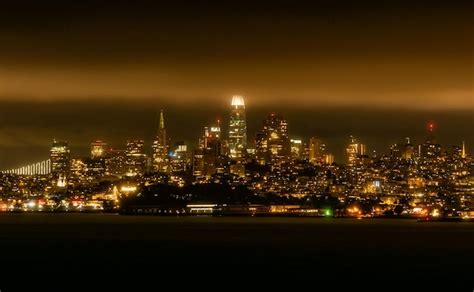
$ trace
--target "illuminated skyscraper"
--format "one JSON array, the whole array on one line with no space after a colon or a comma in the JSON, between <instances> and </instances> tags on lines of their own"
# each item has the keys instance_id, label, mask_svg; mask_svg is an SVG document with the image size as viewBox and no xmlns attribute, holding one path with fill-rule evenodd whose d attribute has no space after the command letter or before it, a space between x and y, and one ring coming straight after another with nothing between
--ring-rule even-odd
<instances>
[{"instance_id":1,"label":"illuminated skyscraper","mask_svg":"<svg viewBox=\"0 0 474 292\"><path fill-rule=\"evenodd\" d=\"M110 175L120 177L124 175L128 172L127 164L127 151L121 150L109 150L105 161L106 173L108 175Z\"/></svg>"},{"instance_id":2,"label":"illuminated skyscraper","mask_svg":"<svg viewBox=\"0 0 474 292\"><path fill-rule=\"evenodd\" d=\"M127 176L134 176L142 174L146 171L147 162L147 158L144 152L144 140L134 140L132 141L127 141L126 155L127 159L127 169L128 167Z\"/></svg>"},{"instance_id":3,"label":"illuminated skyscraper","mask_svg":"<svg viewBox=\"0 0 474 292\"><path fill-rule=\"evenodd\" d=\"M107 148L107 143L102 141L98 140L91 143L91 159L87 161L87 174L91 177L95 177L104 176L106 169L106 165L105 160L106 162Z\"/></svg>"},{"instance_id":4,"label":"illuminated skyscraper","mask_svg":"<svg viewBox=\"0 0 474 292\"><path fill-rule=\"evenodd\" d=\"M231 104L232 110L230 115L229 132L229 144L230 154L231 158L235 160L240 161L246 148L247 144L247 129L246 124L245 105L244 100L242 96L233 96Z\"/></svg>"},{"instance_id":5,"label":"illuminated skyscraper","mask_svg":"<svg viewBox=\"0 0 474 292\"><path fill-rule=\"evenodd\" d=\"M222 173L224 170L225 158L223 154L223 147L221 137L221 130L219 120L217 126L205 127L204 130L204 134L199 144L200 144L199 149L195 150L194 161L194 171L195 175L200 176L204 176L208 178L214 174L218 173Z\"/></svg>"},{"instance_id":6,"label":"illuminated skyscraper","mask_svg":"<svg viewBox=\"0 0 474 292\"><path fill-rule=\"evenodd\" d=\"M187 145L183 142L185 141L180 141L175 143L175 147L170 157L170 167L172 172L175 173L186 172L188 169L190 165L190 154Z\"/></svg>"},{"instance_id":7,"label":"illuminated skyscraper","mask_svg":"<svg viewBox=\"0 0 474 292\"><path fill-rule=\"evenodd\" d=\"M420 157L426 160L430 160L435 159L441 155L441 145L437 143L435 134L434 132L435 126L433 122L429 122L428 127L427 125L428 134L427 138L425 142L419 146Z\"/></svg>"},{"instance_id":8,"label":"illuminated skyscraper","mask_svg":"<svg viewBox=\"0 0 474 292\"><path fill-rule=\"evenodd\" d=\"M79 158L73 158L75 159L71 159L71 179L77 182L78 181L85 181L86 179L87 164L85 163L83 159Z\"/></svg>"},{"instance_id":9,"label":"illuminated skyscraper","mask_svg":"<svg viewBox=\"0 0 474 292\"><path fill-rule=\"evenodd\" d=\"M303 143L301 139L292 139L290 140L291 150L291 154L294 158L298 159L302 159L303 155Z\"/></svg>"},{"instance_id":10,"label":"illuminated skyscraper","mask_svg":"<svg viewBox=\"0 0 474 292\"><path fill-rule=\"evenodd\" d=\"M461 158L465 159L467 156L466 148L465 145L465 141L463 141L462 145L462 149Z\"/></svg>"},{"instance_id":11,"label":"illuminated skyscraper","mask_svg":"<svg viewBox=\"0 0 474 292\"><path fill-rule=\"evenodd\" d=\"M309 161L313 164L319 164L325 162L326 148L326 146L319 138L315 137L311 137L309 141L308 150L308 155Z\"/></svg>"},{"instance_id":12,"label":"illuminated skyscraper","mask_svg":"<svg viewBox=\"0 0 474 292\"><path fill-rule=\"evenodd\" d=\"M347 162L349 166L354 166L359 158L365 155L366 153L366 148L365 144L358 143L356 139L352 136L350 136L351 141L347 148L346 147Z\"/></svg>"},{"instance_id":13,"label":"illuminated skyscraper","mask_svg":"<svg viewBox=\"0 0 474 292\"><path fill-rule=\"evenodd\" d=\"M50 150L51 170L55 178L68 176L70 171L70 150L67 142L63 141L59 141L53 140L52 146Z\"/></svg>"},{"instance_id":14,"label":"illuminated skyscraper","mask_svg":"<svg viewBox=\"0 0 474 292\"><path fill-rule=\"evenodd\" d=\"M131 140L127 141L126 149L127 155L140 155L144 154L144 141L142 140Z\"/></svg>"},{"instance_id":15,"label":"illuminated skyscraper","mask_svg":"<svg viewBox=\"0 0 474 292\"><path fill-rule=\"evenodd\" d=\"M414 155L414 146L412 145L409 137L406 138L407 141L403 149L401 154L403 159L408 160L412 159Z\"/></svg>"},{"instance_id":16,"label":"illuminated skyscraper","mask_svg":"<svg viewBox=\"0 0 474 292\"><path fill-rule=\"evenodd\" d=\"M220 122L218 121L217 125L209 127L205 127L204 130L204 134L201 140L200 141L200 148L206 149L207 148L216 148L216 153L217 151L220 156L221 154L221 133ZM214 147L214 145L218 145L220 147Z\"/></svg>"},{"instance_id":17,"label":"illuminated skyscraper","mask_svg":"<svg viewBox=\"0 0 474 292\"><path fill-rule=\"evenodd\" d=\"M104 158L106 154L107 148L107 143L106 143L102 141L98 140L96 141L91 143L91 158L93 159Z\"/></svg>"},{"instance_id":18,"label":"illuminated skyscraper","mask_svg":"<svg viewBox=\"0 0 474 292\"><path fill-rule=\"evenodd\" d=\"M392 159L397 160L403 159L404 160L409 160L413 158L414 154L414 147L411 143L409 137L406 138L406 142L404 145L400 144L394 144L390 147L391 155Z\"/></svg>"},{"instance_id":19,"label":"illuminated skyscraper","mask_svg":"<svg viewBox=\"0 0 474 292\"><path fill-rule=\"evenodd\" d=\"M330 153L326 154L324 156L324 163L327 164L333 164L334 162L334 155Z\"/></svg>"},{"instance_id":20,"label":"illuminated skyscraper","mask_svg":"<svg viewBox=\"0 0 474 292\"><path fill-rule=\"evenodd\" d=\"M276 163L281 162L281 160L290 155L291 148L290 147L290 141L288 135L288 123L283 117L272 113L263 122L263 129L257 133L256 142L256 154L258 162L262 164L269 163Z\"/></svg>"},{"instance_id":21,"label":"illuminated skyscraper","mask_svg":"<svg viewBox=\"0 0 474 292\"><path fill-rule=\"evenodd\" d=\"M164 172L168 172L169 168L169 142L168 140L165 126L163 110L161 110L160 115L159 126L158 133L153 143L152 150L153 148L153 159L152 163L154 171Z\"/></svg>"}]
</instances>

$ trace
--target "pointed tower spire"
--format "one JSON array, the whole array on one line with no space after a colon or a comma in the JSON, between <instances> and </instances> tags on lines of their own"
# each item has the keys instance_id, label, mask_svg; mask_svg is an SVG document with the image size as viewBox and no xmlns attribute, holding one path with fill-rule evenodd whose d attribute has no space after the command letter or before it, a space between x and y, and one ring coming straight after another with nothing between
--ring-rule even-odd
<instances>
[{"instance_id":1,"label":"pointed tower spire","mask_svg":"<svg viewBox=\"0 0 474 292\"><path fill-rule=\"evenodd\" d=\"M467 155L465 145L465 141L463 141L462 146L462 152L461 156L463 159L466 158Z\"/></svg>"},{"instance_id":2,"label":"pointed tower spire","mask_svg":"<svg viewBox=\"0 0 474 292\"><path fill-rule=\"evenodd\" d=\"M160 118L159 127L160 129L164 129L165 128L164 123L164 117L163 110L161 110L160 113Z\"/></svg>"},{"instance_id":3,"label":"pointed tower spire","mask_svg":"<svg viewBox=\"0 0 474 292\"><path fill-rule=\"evenodd\" d=\"M168 141L164 120L164 113L161 109L160 114L159 126L157 135L153 143L152 150L153 148L153 170L160 172L166 172L170 169L168 168L169 156L169 139Z\"/></svg>"}]
</instances>

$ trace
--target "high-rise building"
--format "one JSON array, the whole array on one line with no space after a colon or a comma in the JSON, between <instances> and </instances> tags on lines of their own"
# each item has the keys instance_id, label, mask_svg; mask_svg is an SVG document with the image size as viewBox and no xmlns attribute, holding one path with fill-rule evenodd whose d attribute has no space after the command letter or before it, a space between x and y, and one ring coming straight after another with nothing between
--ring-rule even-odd
<instances>
[{"instance_id":1,"label":"high-rise building","mask_svg":"<svg viewBox=\"0 0 474 292\"><path fill-rule=\"evenodd\" d=\"M436 142L436 138L434 132L435 127L433 122L430 122L427 127L428 133L426 141L422 144L420 145L419 150L421 158L425 160L431 160L436 158L440 156L441 154L441 145Z\"/></svg>"},{"instance_id":2,"label":"high-rise building","mask_svg":"<svg viewBox=\"0 0 474 292\"><path fill-rule=\"evenodd\" d=\"M397 144L394 144L390 146L390 155L392 159L399 160L401 157L402 149L401 145Z\"/></svg>"},{"instance_id":3,"label":"high-rise building","mask_svg":"<svg viewBox=\"0 0 474 292\"><path fill-rule=\"evenodd\" d=\"M303 155L304 148L303 147L303 143L301 139L290 139L291 154L292 156L293 157L297 159L302 159Z\"/></svg>"},{"instance_id":4,"label":"high-rise building","mask_svg":"<svg viewBox=\"0 0 474 292\"><path fill-rule=\"evenodd\" d=\"M127 176L134 176L139 175L145 173L147 166L147 157L144 151L144 140L132 140L127 142L126 152L127 160L127 169L128 167Z\"/></svg>"},{"instance_id":5,"label":"high-rise building","mask_svg":"<svg viewBox=\"0 0 474 292\"><path fill-rule=\"evenodd\" d=\"M106 171L106 163L105 163L107 152L107 143L102 141L98 140L91 143L91 159L87 161L87 172L89 176L94 177L103 176Z\"/></svg>"},{"instance_id":6,"label":"high-rise building","mask_svg":"<svg viewBox=\"0 0 474 292\"><path fill-rule=\"evenodd\" d=\"M326 154L324 156L324 163L329 165L334 163L334 155L330 153Z\"/></svg>"},{"instance_id":7,"label":"high-rise building","mask_svg":"<svg viewBox=\"0 0 474 292\"><path fill-rule=\"evenodd\" d=\"M322 142L322 140L316 137L312 137L309 139L308 148L308 155L307 157L310 163L317 165L324 164L330 164L334 163L334 155L330 153L327 153L326 146L326 144Z\"/></svg>"},{"instance_id":8,"label":"high-rise building","mask_svg":"<svg viewBox=\"0 0 474 292\"><path fill-rule=\"evenodd\" d=\"M262 164L269 163L278 163L290 155L291 148L288 133L288 123L282 116L272 113L264 120L262 129L257 133L256 142L256 153L257 161Z\"/></svg>"},{"instance_id":9,"label":"high-rise building","mask_svg":"<svg viewBox=\"0 0 474 292\"><path fill-rule=\"evenodd\" d=\"M246 148L247 144L247 134L246 119L244 98L241 96L233 96L231 104L232 110L230 115L229 130L229 141L230 157L235 160L240 161L242 158Z\"/></svg>"},{"instance_id":10,"label":"high-rise building","mask_svg":"<svg viewBox=\"0 0 474 292\"><path fill-rule=\"evenodd\" d=\"M224 171L225 163L225 158L223 154L223 147L221 137L221 130L219 120L217 125L209 127L205 127L203 136L200 140L200 145L199 149L195 154L195 159L199 159L195 165L196 169L201 176L209 177L216 173L221 173Z\"/></svg>"},{"instance_id":11,"label":"high-rise building","mask_svg":"<svg viewBox=\"0 0 474 292\"><path fill-rule=\"evenodd\" d=\"M204 133L201 139L200 140L200 148L204 148L203 149L212 147L216 149L217 153L218 151L220 156L221 152L221 134L220 121L218 121L216 125L208 127L204 127ZM213 147L218 145L220 147Z\"/></svg>"},{"instance_id":12,"label":"high-rise building","mask_svg":"<svg viewBox=\"0 0 474 292\"><path fill-rule=\"evenodd\" d=\"M91 143L91 157L92 159L103 158L105 157L107 150L107 143L104 142L99 140L97 140Z\"/></svg>"},{"instance_id":13,"label":"high-rise building","mask_svg":"<svg viewBox=\"0 0 474 292\"><path fill-rule=\"evenodd\" d=\"M366 145L364 144L358 143L356 139L352 136L350 136L351 141L350 142L350 143L346 149L347 161L348 166L354 166L358 160L360 158L366 154Z\"/></svg>"},{"instance_id":14,"label":"high-rise building","mask_svg":"<svg viewBox=\"0 0 474 292\"><path fill-rule=\"evenodd\" d=\"M404 144L393 144L390 148L390 152L392 159L397 160L403 159L404 160L409 160L413 158L414 154L414 147L411 143L409 137L406 138L406 143Z\"/></svg>"},{"instance_id":15,"label":"high-rise building","mask_svg":"<svg viewBox=\"0 0 474 292\"><path fill-rule=\"evenodd\" d=\"M193 153L192 162L192 168L193 176L198 177L203 177L204 175L204 152L202 148L197 148L199 149L194 149Z\"/></svg>"},{"instance_id":16,"label":"high-rise building","mask_svg":"<svg viewBox=\"0 0 474 292\"><path fill-rule=\"evenodd\" d=\"M161 110L160 115L159 126L157 135L153 143L152 149L153 151L153 159L152 163L154 171L165 172L169 172L169 143L167 135L165 126L163 110Z\"/></svg>"},{"instance_id":17,"label":"high-rise building","mask_svg":"<svg viewBox=\"0 0 474 292\"><path fill-rule=\"evenodd\" d=\"M144 153L144 141L142 140L128 140L126 146L127 155L143 155Z\"/></svg>"},{"instance_id":18,"label":"high-rise building","mask_svg":"<svg viewBox=\"0 0 474 292\"><path fill-rule=\"evenodd\" d=\"M64 141L59 141L53 140L52 146L50 150L51 170L56 179L60 176L65 177L69 175L70 171L70 150L68 144L68 142Z\"/></svg>"},{"instance_id":19,"label":"high-rise building","mask_svg":"<svg viewBox=\"0 0 474 292\"><path fill-rule=\"evenodd\" d=\"M465 141L463 141L462 144L462 149L461 158L465 159L467 156L466 148L465 145Z\"/></svg>"},{"instance_id":20,"label":"high-rise building","mask_svg":"<svg viewBox=\"0 0 474 292\"><path fill-rule=\"evenodd\" d=\"M460 147L457 145L453 145L449 150L449 155L452 159L457 160L462 159L463 157L463 152L462 147Z\"/></svg>"},{"instance_id":21,"label":"high-rise building","mask_svg":"<svg viewBox=\"0 0 474 292\"><path fill-rule=\"evenodd\" d=\"M406 138L406 143L403 148L401 153L402 159L409 160L413 158L414 156L414 146L412 145L409 137Z\"/></svg>"},{"instance_id":22,"label":"high-rise building","mask_svg":"<svg viewBox=\"0 0 474 292\"><path fill-rule=\"evenodd\" d=\"M83 182L87 181L87 165L84 161L84 159L78 158L74 158L70 160L72 161L71 162L70 183L73 185L82 183Z\"/></svg>"},{"instance_id":23,"label":"high-rise building","mask_svg":"<svg viewBox=\"0 0 474 292\"><path fill-rule=\"evenodd\" d=\"M127 151L121 150L109 150L105 162L106 171L106 175L108 175L120 177L124 175L128 172L127 157Z\"/></svg>"},{"instance_id":24,"label":"high-rise building","mask_svg":"<svg viewBox=\"0 0 474 292\"><path fill-rule=\"evenodd\" d=\"M170 156L170 163L171 171L174 173L186 172L188 170L190 163L190 156L187 145L182 141L180 141L175 143L175 147Z\"/></svg>"},{"instance_id":25,"label":"high-rise building","mask_svg":"<svg viewBox=\"0 0 474 292\"><path fill-rule=\"evenodd\" d=\"M315 137L311 137L309 141L308 148L308 155L309 161L313 164L325 163L326 147L326 145L319 138Z\"/></svg>"},{"instance_id":26,"label":"high-rise building","mask_svg":"<svg viewBox=\"0 0 474 292\"><path fill-rule=\"evenodd\" d=\"M97 158L93 159L89 159L86 164L87 166L87 172L88 176L93 177L100 177L104 175L106 171L106 162L105 158Z\"/></svg>"},{"instance_id":27,"label":"high-rise building","mask_svg":"<svg viewBox=\"0 0 474 292\"><path fill-rule=\"evenodd\" d=\"M434 159L440 156L441 154L441 147L439 144L428 142L430 141L427 141L421 145L420 146L420 153L422 158L430 160L430 159Z\"/></svg>"}]
</instances>

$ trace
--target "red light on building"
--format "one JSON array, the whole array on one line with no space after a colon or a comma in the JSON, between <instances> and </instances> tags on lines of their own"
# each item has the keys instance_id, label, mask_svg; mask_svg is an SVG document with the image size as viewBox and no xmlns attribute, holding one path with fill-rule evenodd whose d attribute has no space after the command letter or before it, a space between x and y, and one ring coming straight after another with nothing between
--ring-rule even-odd
<instances>
[{"instance_id":1,"label":"red light on building","mask_svg":"<svg viewBox=\"0 0 474 292\"><path fill-rule=\"evenodd\" d=\"M428 125L428 129L431 133L432 131L433 133L435 126L434 122L429 122Z\"/></svg>"}]
</instances>

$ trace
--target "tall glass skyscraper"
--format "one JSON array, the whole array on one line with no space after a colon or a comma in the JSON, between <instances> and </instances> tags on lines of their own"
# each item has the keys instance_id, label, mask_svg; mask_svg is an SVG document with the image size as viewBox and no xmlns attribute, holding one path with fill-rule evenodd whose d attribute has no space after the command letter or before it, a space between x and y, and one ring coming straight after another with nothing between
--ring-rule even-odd
<instances>
[{"instance_id":1,"label":"tall glass skyscraper","mask_svg":"<svg viewBox=\"0 0 474 292\"><path fill-rule=\"evenodd\" d=\"M127 158L126 163L127 167L127 171L126 176L134 176L145 173L146 170L147 158L146 154L144 152L144 140L128 140L126 147L126 156Z\"/></svg>"},{"instance_id":2,"label":"tall glass skyscraper","mask_svg":"<svg viewBox=\"0 0 474 292\"><path fill-rule=\"evenodd\" d=\"M263 126L256 136L256 150L257 160L262 164L268 163L279 164L290 155L291 147L288 132L288 121L281 116L271 113L263 122Z\"/></svg>"},{"instance_id":3,"label":"tall glass skyscraper","mask_svg":"<svg viewBox=\"0 0 474 292\"><path fill-rule=\"evenodd\" d=\"M359 158L365 155L366 153L366 145L361 143L358 143L356 139L352 136L350 136L351 141L347 148L346 147L347 165L351 167L356 165Z\"/></svg>"},{"instance_id":4,"label":"tall glass skyscraper","mask_svg":"<svg viewBox=\"0 0 474 292\"><path fill-rule=\"evenodd\" d=\"M71 162L70 157L70 150L68 144L68 142L64 141L59 141L53 140L53 143L50 152L51 169L55 183L57 187L63 188L67 186L67 178L69 177L70 173Z\"/></svg>"},{"instance_id":5,"label":"tall glass skyscraper","mask_svg":"<svg viewBox=\"0 0 474 292\"><path fill-rule=\"evenodd\" d=\"M169 164L169 144L168 140L165 126L163 110L161 110L160 114L159 127L157 135L153 143L153 170L161 172L166 172L170 169L168 168Z\"/></svg>"},{"instance_id":6,"label":"tall glass skyscraper","mask_svg":"<svg viewBox=\"0 0 474 292\"><path fill-rule=\"evenodd\" d=\"M98 140L96 141L91 143L91 158L93 159L104 158L106 154L107 150L107 143L106 143L102 141Z\"/></svg>"},{"instance_id":7,"label":"tall glass skyscraper","mask_svg":"<svg viewBox=\"0 0 474 292\"><path fill-rule=\"evenodd\" d=\"M52 146L50 150L51 169L55 177L61 176L65 176L69 175L70 169L70 150L67 141L61 141L53 140Z\"/></svg>"},{"instance_id":8,"label":"tall glass skyscraper","mask_svg":"<svg viewBox=\"0 0 474 292\"><path fill-rule=\"evenodd\" d=\"M247 145L247 129L246 124L245 105L243 97L237 95L232 97L232 103L231 101L232 110L230 115L229 132L229 145L230 155L232 159L239 161L242 157Z\"/></svg>"}]
</instances>

